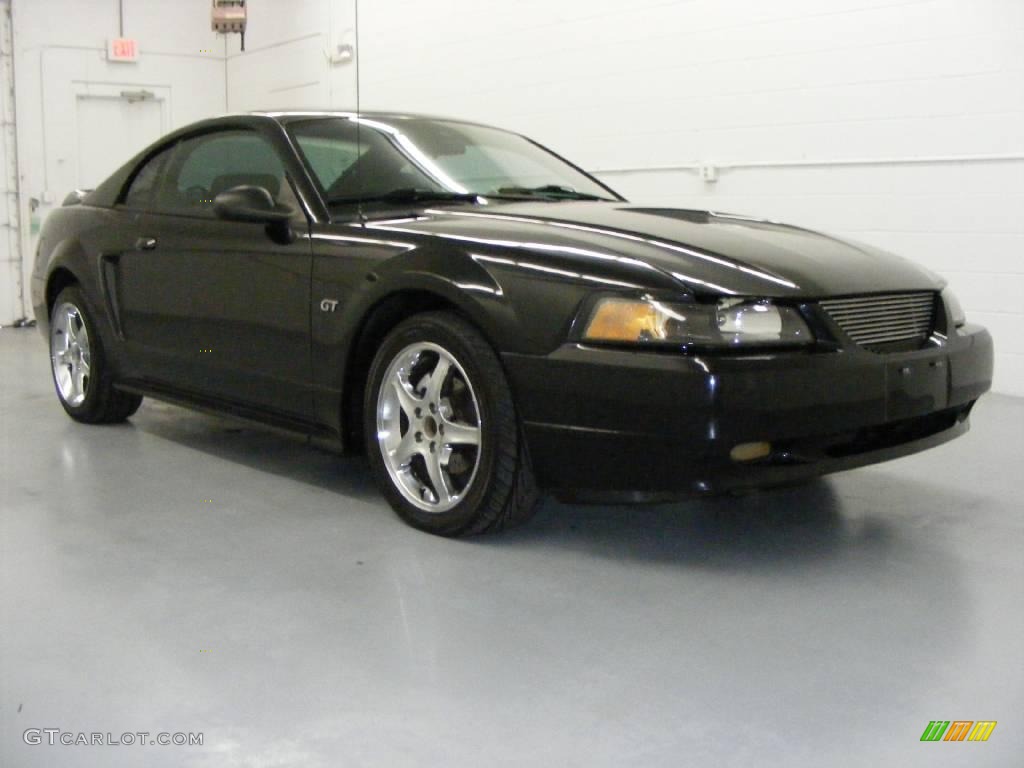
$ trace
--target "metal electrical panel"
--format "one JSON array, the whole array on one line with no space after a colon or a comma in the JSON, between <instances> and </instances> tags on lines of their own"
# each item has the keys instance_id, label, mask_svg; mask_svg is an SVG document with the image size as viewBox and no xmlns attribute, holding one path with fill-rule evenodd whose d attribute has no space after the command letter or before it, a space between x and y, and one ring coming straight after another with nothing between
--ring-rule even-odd
<instances>
[{"instance_id":1,"label":"metal electrical panel","mask_svg":"<svg viewBox=\"0 0 1024 768\"><path fill-rule=\"evenodd\" d=\"M211 22L212 30L218 33L237 33L241 35L241 47L243 51L247 21L247 15L246 0L213 0Z\"/></svg>"}]
</instances>

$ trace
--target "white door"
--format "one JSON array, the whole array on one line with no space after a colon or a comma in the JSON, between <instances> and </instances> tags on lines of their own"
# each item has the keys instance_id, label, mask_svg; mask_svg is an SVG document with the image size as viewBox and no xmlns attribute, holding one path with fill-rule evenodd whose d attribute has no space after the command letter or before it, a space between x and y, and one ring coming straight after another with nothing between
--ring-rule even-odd
<instances>
[{"instance_id":1,"label":"white door","mask_svg":"<svg viewBox=\"0 0 1024 768\"><path fill-rule=\"evenodd\" d=\"M127 90L125 94L77 94L78 161L77 186L82 189L94 188L139 151L163 135L165 120L164 110L166 101L151 95Z\"/></svg>"}]
</instances>

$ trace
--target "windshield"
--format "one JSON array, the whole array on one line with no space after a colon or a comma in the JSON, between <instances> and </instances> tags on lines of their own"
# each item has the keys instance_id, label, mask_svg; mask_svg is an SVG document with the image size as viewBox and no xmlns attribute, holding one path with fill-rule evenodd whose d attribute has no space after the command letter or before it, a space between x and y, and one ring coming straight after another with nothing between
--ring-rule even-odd
<instances>
[{"instance_id":1,"label":"windshield","mask_svg":"<svg viewBox=\"0 0 1024 768\"><path fill-rule=\"evenodd\" d=\"M413 118L388 121L377 119L340 117L316 119L291 124L289 130L329 204L343 204L361 201L463 200L477 195L496 198L554 200L616 200L615 195L592 178L522 136L491 128L463 123Z\"/></svg>"}]
</instances>

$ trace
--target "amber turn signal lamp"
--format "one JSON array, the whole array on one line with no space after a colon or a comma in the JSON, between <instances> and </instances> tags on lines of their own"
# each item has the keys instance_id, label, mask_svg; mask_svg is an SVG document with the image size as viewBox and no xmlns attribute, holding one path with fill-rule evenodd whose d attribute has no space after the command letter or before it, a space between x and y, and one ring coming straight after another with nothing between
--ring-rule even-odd
<instances>
[{"instance_id":1,"label":"amber turn signal lamp","mask_svg":"<svg viewBox=\"0 0 1024 768\"><path fill-rule=\"evenodd\" d=\"M740 462L746 462L768 457L771 453L772 447L770 443L766 442L750 442L736 445L730 452L730 456L733 461Z\"/></svg>"},{"instance_id":2,"label":"amber turn signal lamp","mask_svg":"<svg viewBox=\"0 0 1024 768\"><path fill-rule=\"evenodd\" d=\"M616 299L605 299L600 302L587 325L584 337L590 340L634 342L648 338L660 338L662 334L658 330L658 317L655 308L646 302Z\"/></svg>"}]
</instances>

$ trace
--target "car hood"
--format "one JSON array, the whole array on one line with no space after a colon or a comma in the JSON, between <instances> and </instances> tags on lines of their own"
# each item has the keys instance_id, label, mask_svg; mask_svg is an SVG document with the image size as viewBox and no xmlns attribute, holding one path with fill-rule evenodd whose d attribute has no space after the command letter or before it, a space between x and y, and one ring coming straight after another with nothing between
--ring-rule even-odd
<instances>
[{"instance_id":1,"label":"car hood","mask_svg":"<svg viewBox=\"0 0 1024 768\"><path fill-rule=\"evenodd\" d=\"M437 206L402 222L400 229L467 242L529 250L533 258L598 272L609 273L618 278L631 271L635 279L651 269L697 293L809 298L891 291L930 290L941 288L941 278L913 263L873 247L802 228L741 216L695 210L647 207L623 203L566 202L552 203L500 203L486 208ZM369 222L369 228L390 229L388 222Z\"/></svg>"}]
</instances>

